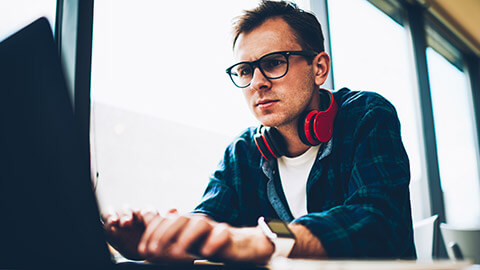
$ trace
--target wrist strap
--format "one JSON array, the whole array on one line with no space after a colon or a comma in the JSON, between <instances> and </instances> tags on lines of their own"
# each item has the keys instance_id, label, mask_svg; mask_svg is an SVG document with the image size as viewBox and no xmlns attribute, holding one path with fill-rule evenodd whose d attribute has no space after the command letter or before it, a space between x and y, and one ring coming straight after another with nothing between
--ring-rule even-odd
<instances>
[{"instance_id":1,"label":"wrist strap","mask_svg":"<svg viewBox=\"0 0 480 270\"><path fill-rule=\"evenodd\" d=\"M272 256L272 258L279 257L288 257L295 243L295 239L289 238L278 238L278 237L272 242L274 242L275 250Z\"/></svg>"},{"instance_id":2,"label":"wrist strap","mask_svg":"<svg viewBox=\"0 0 480 270\"><path fill-rule=\"evenodd\" d=\"M293 234L289 230L287 226L283 221L277 220L277 222L282 222L285 228L291 235L286 237L280 237L274 232L272 230L266 222L264 217L259 217L258 221L258 225L261 229L264 234L274 246L274 251L271 258L278 257L288 257L295 243L295 238Z\"/></svg>"}]
</instances>

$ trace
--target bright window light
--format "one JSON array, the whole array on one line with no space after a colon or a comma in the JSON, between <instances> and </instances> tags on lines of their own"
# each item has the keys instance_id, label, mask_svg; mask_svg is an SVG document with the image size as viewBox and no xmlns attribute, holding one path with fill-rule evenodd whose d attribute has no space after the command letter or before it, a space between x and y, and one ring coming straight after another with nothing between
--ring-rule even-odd
<instances>
[{"instance_id":1,"label":"bright window light","mask_svg":"<svg viewBox=\"0 0 480 270\"><path fill-rule=\"evenodd\" d=\"M244 129L258 124L246 105L242 92L232 84L224 70L233 63L231 39L232 19L241 14L242 10L257 7L258 0L227 1L221 0L195 1L183 1L123 0L107 1L95 1L94 20L92 73L92 134L94 165L98 170L97 189L101 206L117 208L125 204L139 208L150 205L162 211L174 206L182 211L190 211L199 203L209 177L222 157L226 145ZM299 6L308 9L308 0L299 1Z\"/></svg>"}]
</instances>

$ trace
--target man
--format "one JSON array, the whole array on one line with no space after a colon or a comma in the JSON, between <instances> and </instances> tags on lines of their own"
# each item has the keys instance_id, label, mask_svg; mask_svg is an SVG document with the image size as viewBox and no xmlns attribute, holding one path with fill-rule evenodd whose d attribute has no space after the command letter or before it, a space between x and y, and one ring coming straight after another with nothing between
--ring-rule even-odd
<instances>
[{"instance_id":1,"label":"man","mask_svg":"<svg viewBox=\"0 0 480 270\"><path fill-rule=\"evenodd\" d=\"M355 92L345 89L332 93L320 87L327 78L330 67L330 58L324 51L321 27L315 17L290 3L264 1L256 9L248 11L236 22L233 50L237 63L226 70L234 84L242 89L248 105L262 126L248 129L227 148L222 161L211 177L202 201L190 215L180 215L173 210L166 217L136 212L106 216L106 231L113 245L128 257L135 259L162 260L189 260L195 257L215 258L220 260L265 263L273 256L328 258L415 258L413 239L409 193L409 161L401 141L399 121L393 106L379 95L371 92ZM290 230L283 228L281 222L266 224L263 217L284 220ZM279 238L273 237L269 230L275 232Z\"/></svg>"}]
</instances>

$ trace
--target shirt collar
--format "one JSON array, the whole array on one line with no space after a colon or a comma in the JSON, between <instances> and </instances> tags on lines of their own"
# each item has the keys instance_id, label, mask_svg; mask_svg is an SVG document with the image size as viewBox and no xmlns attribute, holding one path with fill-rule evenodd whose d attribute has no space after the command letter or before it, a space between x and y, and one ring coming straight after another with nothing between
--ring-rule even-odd
<instances>
[{"instance_id":1,"label":"shirt collar","mask_svg":"<svg viewBox=\"0 0 480 270\"><path fill-rule=\"evenodd\" d=\"M260 159L260 166L265 175L269 178L267 179L273 179L275 171L277 166L276 159L269 160L265 160L262 156ZM331 154L333 146L333 135L328 142L324 143L322 143L318 152L317 155L316 162L320 161L326 157Z\"/></svg>"}]
</instances>

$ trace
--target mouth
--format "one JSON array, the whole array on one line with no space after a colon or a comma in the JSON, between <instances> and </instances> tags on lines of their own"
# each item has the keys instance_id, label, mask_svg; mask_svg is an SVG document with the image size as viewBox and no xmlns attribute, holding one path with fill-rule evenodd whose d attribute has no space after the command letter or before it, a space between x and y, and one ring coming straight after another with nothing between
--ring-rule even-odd
<instances>
[{"instance_id":1,"label":"mouth","mask_svg":"<svg viewBox=\"0 0 480 270\"><path fill-rule=\"evenodd\" d=\"M279 101L280 100L276 100L264 99L265 100L261 100L256 103L257 108L259 106L266 106L270 105Z\"/></svg>"},{"instance_id":2,"label":"mouth","mask_svg":"<svg viewBox=\"0 0 480 270\"><path fill-rule=\"evenodd\" d=\"M263 99L259 101L258 101L256 105L256 108L262 111L270 111L279 101L280 100Z\"/></svg>"}]
</instances>

